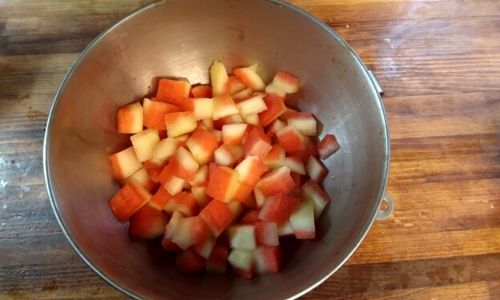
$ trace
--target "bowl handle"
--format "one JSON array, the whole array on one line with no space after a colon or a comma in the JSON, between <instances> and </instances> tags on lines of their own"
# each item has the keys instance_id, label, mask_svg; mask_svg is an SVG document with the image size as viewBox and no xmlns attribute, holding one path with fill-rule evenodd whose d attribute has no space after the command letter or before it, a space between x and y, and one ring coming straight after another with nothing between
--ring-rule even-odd
<instances>
[{"instance_id":1,"label":"bowl handle","mask_svg":"<svg viewBox=\"0 0 500 300\"><path fill-rule=\"evenodd\" d=\"M379 94L381 96L385 95L384 94L384 91L372 70L368 70L368 75L376 90Z\"/></svg>"},{"instance_id":2,"label":"bowl handle","mask_svg":"<svg viewBox=\"0 0 500 300\"><path fill-rule=\"evenodd\" d=\"M376 216L376 220L383 221L381 220L386 220L390 215L391 217L394 207L394 200L390 194L386 191L385 190L382 201ZM382 96L384 95L384 92L381 86L372 70L368 70L368 74L370 79L379 95Z\"/></svg>"},{"instance_id":3,"label":"bowl handle","mask_svg":"<svg viewBox=\"0 0 500 300\"><path fill-rule=\"evenodd\" d=\"M376 220L381 221L385 220L392 215L392 214L394 207L394 200L390 194L386 191L385 190L382 201L376 216Z\"/></svg>"}]
</instances>

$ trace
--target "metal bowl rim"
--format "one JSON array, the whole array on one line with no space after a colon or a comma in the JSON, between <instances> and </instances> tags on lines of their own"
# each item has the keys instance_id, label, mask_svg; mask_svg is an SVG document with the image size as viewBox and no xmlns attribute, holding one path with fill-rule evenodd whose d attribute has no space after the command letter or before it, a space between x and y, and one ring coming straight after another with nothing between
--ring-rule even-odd
<instances>
[{"instance_id":1,"label":"metal bowl rim","mask_svg":"<svg viewBox=\"0 0 500 300\"><path fill-rule=\"evenodd\" d=\"M51 206L57 221L63 233L73 248L83 261L97 274L110 285L124 294L134 299L142 299L142 297L134 292L122 286L103 271L98 268L86 255L79 246L67 228L60 213L56 198L52 190L53 183L51 177L50 161L48 155L51 136L51 131L55 113L57 109L61 96L71 78L87 55L102 39L128 20L158 5L167 4L174 1L160 1L146 6L139 9L120 20L93 39L79 55L66 74L55 95L49 111L44 137L43 150L43 169L45 180L45 184ZM338 270L349 259L359 246L366 236L376 217L376 213L381 202L386 188L389 170L390 154L390 139L387 119L382 100L368 74L368 69L357 54L343 38L323 22L307 12L289 3L286 3L279 0L262 0L285 7L299 14L313 22L331 35L330 36L338 41L352 56L358 66L362 68L364 75L366 81L370 83L370 92L375 100L384 126L384 136L386 140L382 183L377 196L376 206L372 210L371 218L366 222L362 228L360 236L349 253L328 273L324 276L318 279L310 286L288 297L288 299L296 299L306 294L321 284Z\"/></svg>"}]
</instances>

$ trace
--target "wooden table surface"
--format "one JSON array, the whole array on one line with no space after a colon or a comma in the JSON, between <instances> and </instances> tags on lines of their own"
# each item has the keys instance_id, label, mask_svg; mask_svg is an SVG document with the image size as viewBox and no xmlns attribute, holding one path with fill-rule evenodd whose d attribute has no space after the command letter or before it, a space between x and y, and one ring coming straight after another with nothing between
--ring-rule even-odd
<instances>
[{"instance_id":1,"label":"wooden table surface","mask_svg":"<svg viewBox=\"0 0 500 300\"><path fill-rule=\"evenodd\" d=\"M420 0L295 0L291 1L320 18L346 39L375 72L385 91L384 101L390 125L392 156L389 190L396 199L396 210L387 222L376 222L360 248L344 267L305 298L404 299L500 299L500 0ZM42 168L42 146L45 122L52 98L66 71L82 49L100 32L129 13L151 1L59 0L0 0L0 298L26 299L85 298L119 298L123 297L91 271L70 247L54 218L45 190Z\"/></svg>"}]
</instances>

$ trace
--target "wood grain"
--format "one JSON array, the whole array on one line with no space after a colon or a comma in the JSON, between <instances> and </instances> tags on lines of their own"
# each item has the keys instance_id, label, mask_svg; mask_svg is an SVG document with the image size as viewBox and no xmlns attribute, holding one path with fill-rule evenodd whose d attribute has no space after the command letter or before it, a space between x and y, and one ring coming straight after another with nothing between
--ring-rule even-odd
<instances>
[{"instance_id":1,"label":"wood grain","mask_svg":"<svg viewBox=\"0 0 500 300\"><path fill-rule=\"evenodd\" d=\"M384 103L390 124L392 155L389 189L396 200L396 210L388 221L375 223L364 242L347 264L323 284L304 298L311 299L500 299L500 2L496 0L294 0L290 1L320 18L344 37L375 72L385 91ZM66 71L82 49L99 33L126 15L152 1L60 0L31 1L25 0L0 1L0 299L86 299L90 298L119 299L124 297L92 272L76 255L62 234L53 216L44 187L41 153L46 116L53 96Z\"/></svg>"}]
</instances>

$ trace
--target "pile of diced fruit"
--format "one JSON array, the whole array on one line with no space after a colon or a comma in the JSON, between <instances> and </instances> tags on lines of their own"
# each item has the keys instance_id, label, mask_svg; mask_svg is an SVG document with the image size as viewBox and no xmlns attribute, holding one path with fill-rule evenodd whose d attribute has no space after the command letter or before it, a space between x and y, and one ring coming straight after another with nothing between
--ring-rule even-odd
<instances>
[{"instance_id":1,"label":"pile of diced fruit","mask_svg":"<svg viewBox=\"0 0 500 300\"><path fill-rule=\"evenodd\" d=\"M284 72L278 72L267 86L256 72L256 65L234 69L230 76L221 62L215 61L209 71L211 84L193 86L186 80L159 79L156 97L122 106L117 113L118 133L130 134L131 147L109 156L114 176L123 186L108 202L119 222L129 221L129 235L135 239L160 239L164 250L176 254L176 266L180 272L199 272L205 270L218 273L231 272L245 278L251 278L254 273L275 273L280 269L280 238L286 236L304 239L315 239L315 222L331 199L320 185L329 172L322 161L339 149L335 136L327 134L317 143L318 122L312 114L287 107L286 95L299 91L299 78Z\"/></svg>"}]
</instances>

